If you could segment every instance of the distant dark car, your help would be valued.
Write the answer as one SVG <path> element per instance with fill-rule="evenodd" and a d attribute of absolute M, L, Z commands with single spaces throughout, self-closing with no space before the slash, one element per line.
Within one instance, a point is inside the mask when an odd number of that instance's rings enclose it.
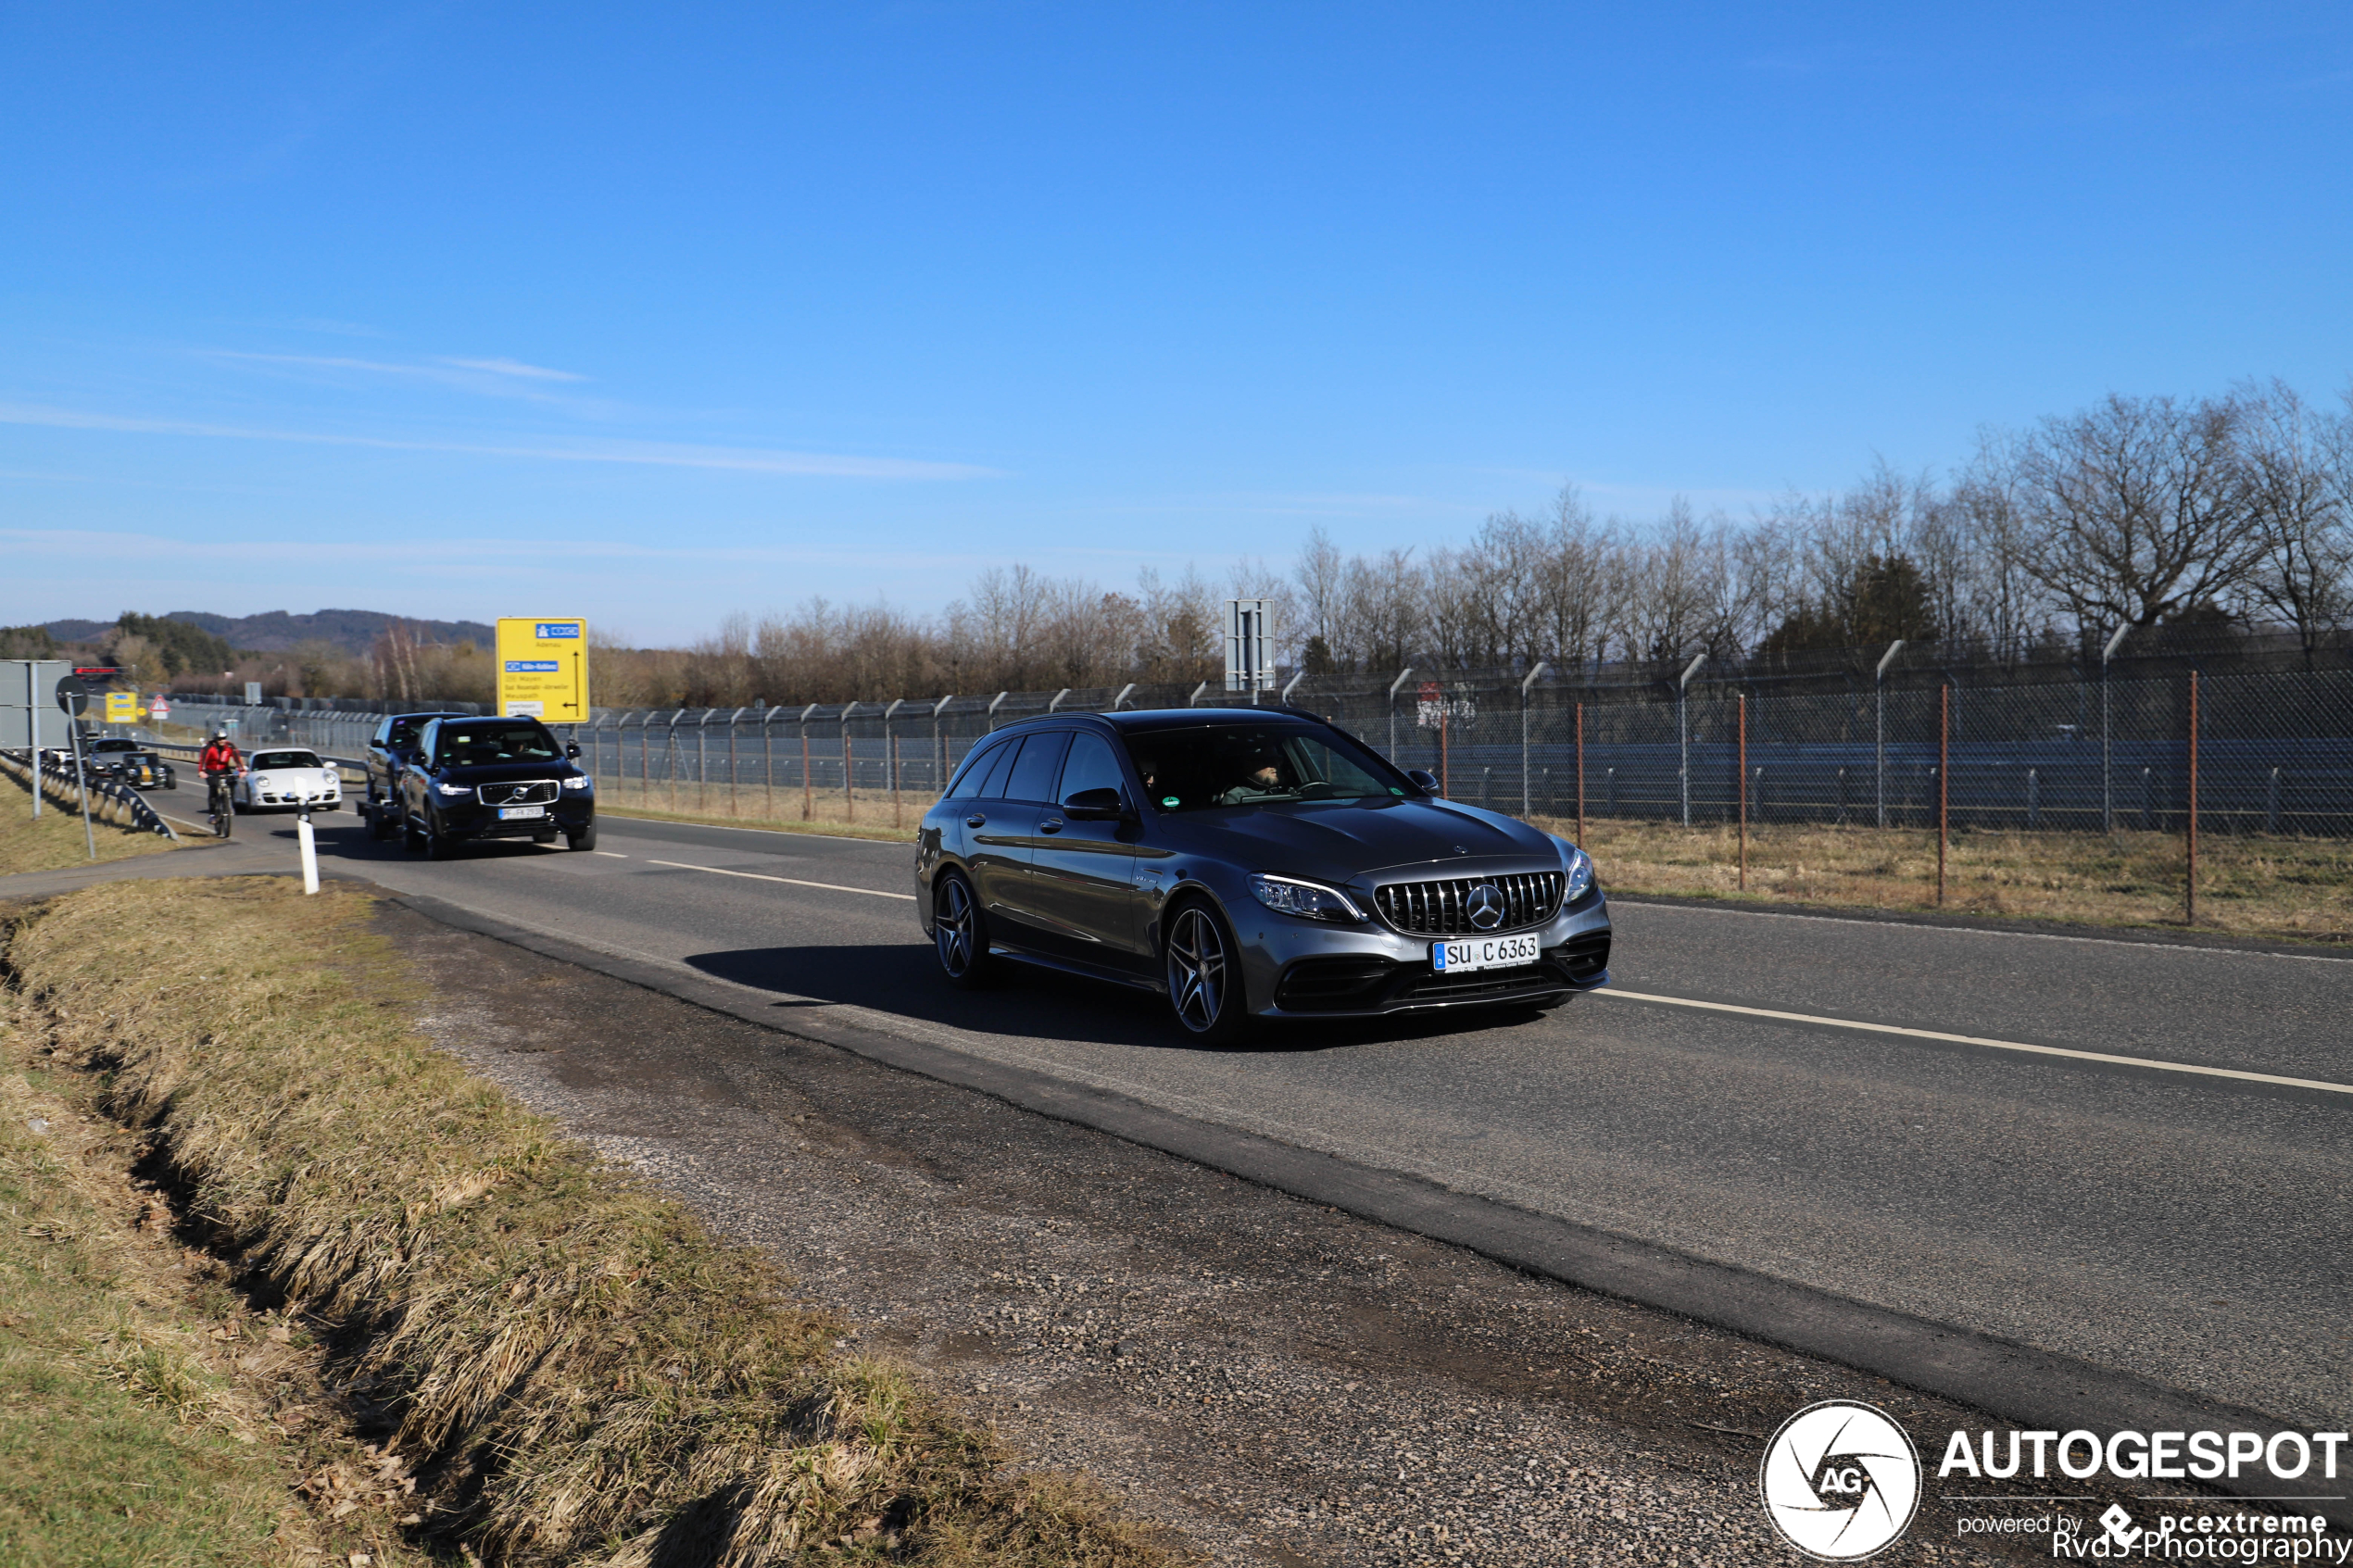
<path fill-rule="evenodd" d="M 575 764 L 578 746 L 561 743 L 537 720 L 522 717 L 445 716 L 428 721 L 398 777 L 405 845 L 437 859 L 447 859 L 463 841 L 521 836 L 545 844 L 562 834 L 573 851 L 595 848 L 594 781 Z"/>
<path fill-rule="evenodd" d="M 1402 771 L 1343 731 L 1305 715 L 1262 709 L 1180 710 L 1045 718 L 1008 727 L 976 747 L 920 827 L 915 872 L 918 914 L 947 979 L 964 987 L 981 985 L 1008 958 L 1161 991 L 1186 1031 L 1208 1043 L 1233 1040 L 1252 1019 L 1327 1019 L 1468 1006 L 1550 1007 L 1606 983 L 1612 925 L 1591 860 L 1580 848 L 1508 816 L 1441 798 L 1428 773 Z"/>
<path fill-rule="evenodd" d="M 388 838 L 400 828 L 402 811 L 398 775 L 418 746 L 424 726 L 436 718 L 459 716 L 438 710 L 389 715 L 380 722 L 366 746 L 364 795 L 357 806 L 372 839 Z"/>
<path fill-rule="evenodd" d="M 176 770 L 157 753 L 144 748 L 108 752 L 103 759 L 108 776 L 116 782 L 140 789 L 158 788 L 176 789 Z"/>

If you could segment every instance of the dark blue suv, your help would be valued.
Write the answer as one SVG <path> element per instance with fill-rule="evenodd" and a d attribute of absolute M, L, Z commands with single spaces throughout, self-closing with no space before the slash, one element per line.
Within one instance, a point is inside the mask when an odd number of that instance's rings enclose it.
<path fill-rule="evenodd" d="M 577 766 L 578 746 L 560 742 L 540 721 L 527 717 L 442 716 L 426 723 L 398 777 L 405 847 L 447 859 L 463 841 L 517 836 L 547 845 L 562 834 L 573 850 L 592 850 L 596 843 L 594 784 L 587 772 Z"/>

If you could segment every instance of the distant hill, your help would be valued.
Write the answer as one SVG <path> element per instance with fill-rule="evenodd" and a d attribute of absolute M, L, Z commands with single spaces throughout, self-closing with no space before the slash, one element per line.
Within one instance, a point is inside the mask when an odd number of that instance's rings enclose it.
<path fill-rule="evenodd" d="M 487 647 L 494 638 L 494 627 L 484 622 L 418 620 L 378 611 L 326 608 L 308 615 L 274 611 L 238 619 L 199 611 L 173 611 L 161 618 L 189 624 L 220 636 L 235 649 L 271 652 L 285 651 L 309 641 L 321 641 L 355 655 L 366 653 L 391 622 L 399 621 L 427 642 L 453 643 L 472 641 Z M 68 619 L 46 622 L 44 630 L 60 641 L 86 642 L 101 638 L 112 630 L 114 622 Z"/>

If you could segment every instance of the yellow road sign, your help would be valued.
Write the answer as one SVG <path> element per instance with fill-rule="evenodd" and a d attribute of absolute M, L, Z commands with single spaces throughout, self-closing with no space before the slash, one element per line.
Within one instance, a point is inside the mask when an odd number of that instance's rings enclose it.
<path fill-rule="evenodd" d="M 501 618 L 497 624 L 496 652 L 498 667 L 498 711 L 503 715 L 529 715 L 552 725 L 585 722 L 588 717 L 585 621 L 579 619 Z"/>
<path fill-rule="evenodd" d="M 137 692 L 110 691 L 105 694 L 105 707 L 104 722 L 110 724 L 132 724 L 138 722 L 140 712 Z"/>

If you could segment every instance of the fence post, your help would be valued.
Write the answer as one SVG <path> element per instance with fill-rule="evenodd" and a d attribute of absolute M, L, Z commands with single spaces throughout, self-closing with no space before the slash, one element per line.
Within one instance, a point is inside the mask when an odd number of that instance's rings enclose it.
<path fill-rule="evenodd" d="M 2102 717 L 2102 772 L 2103 795 L 2102 831 L 2113 834 L 2111 742 L 2111 710 L 2109 692 L 2109 664 L 2115 651 L 2130 629 L 2130 622 L 2118 626 L 2102 650 L 2100 673 Z"/>
<path fill-rule="evenodd" d="M 1585 768 L 1583 704 L 1580 700 L 1575 706 L 1576 779 L 1578 841 L 1581 847 L 1585 839 Z"/>
<path fill-rule="evenodd" d="M 2267 788 L 2266 834 L 2276 834 L 2278 830 L 2279 806 L 2281 788 L 2281 769 L 2275 765 L 2270 770 Z"/>
<path fill-rule="evenodd" d="M 2189 675 L 2188 734 L 2188 771 L 2187 876 L 2185 893 L 2186 923 L 2194 925 L 2196 920 L 2196 898 L 2198 873 L 2199 695 L 2199 672 L 2194 669 Z"/>
<path fill-rule="evenodd" d="M 1746 884 L 1746 862 L 1745 847 L 1748 812 L 1748 778 L 1746 758 L 1746 732 L 1745 692 L 1737 694 L 1738 714 L 1738 770 L 1739 816 L 1738 889 L 1744 892 Z"/>
<path fill-rule="evenodd" d="M 853 700 L 845 704 L 839 719 L 841 729 L 841 749 L 844 772 L 844 784 L 846 822 L 854 822 L 854 793 L 852 776 L 852 746 L 849 724 L 852 712 L 860 705 Z"/>
<path fill-rule="evenodd" d="M 1905 639 L 1896 639 L 1891 643 L 1875 668 L 1875 810 L 1877 826 L 1883 829 L 1887 826 L 1885 795 L 1885 747 L 1884 678 L 1887 669 L 1905 645 Z"/>
<path fill-rule="evenodd" d="M 2039 831 L 2039 781 L 2037 770 L 2030 768 L 2027 772 L 2027 826 L 2030 831 Z"/>
<path fill-rule="evenodd" d="M 955 699 L 952 693 L 934 703 L 931 711 L 935 755 L 933 782 L 936 793 L 944 795 L 947 775 L 947 751 L 941 721 L 945 708 Z M 1128 689 L 1133 690 L 1132 682 Z"/>
<path fill-rule="evenodd" d="M 1940 685 L 1940 745 L 1938 776 L 1938 859 L 1936 902 L 1940 908 L 1945 900 L 1947 843 L 1949 827 L 1949 771 L 1950 684 Z"/>
<path fill-rule="evenodd" d="M 1682 826 L 1691 826 L 1689 736 L 1686 701 L 1688 685 L 1707 656 L 1704 652 L 1694 657 L 1677 684 L 1677 703 L 1680 746 L 1680 791 Z"/>
<path fill-rule="evenodd" d="M 716 709 L 706 708 L 698 718 L 698 811 L 709 815 L 708 796 L 708 724 Z"/>
<path fill-rule="evenodd" d="M 886 708 L 883 717 L 886 734 L 886 761 L 893 809 L 893 828 L 900 828 L 902 824 L 899 759 L 900 755 L 899 740 L 892 724 L 894 714 L 906 701 L 903 697 L 893 701 Z"/>
<path fill-rule="evenodd" d="M 738 798 L 737 737 L 736 731 L 744 709 L 740 707 L 731 713 L 729 722 L 728 756 L 729 769 L 729 800 L 731 816 L 740 816 Z"/>
<path fill-rule="evenodd" d="M 1529 787 L 1529 694 L 1531 685 L 1552 667 L 1546 662 L 1539 659 L 1520 684 L 1522 731 L 1521 746 L 1522 818 L 1529 816 L 1531 809 Z"/>
<path fill-rule="evenodd" d="M 1395 761 L 1398 750 L 1396 715 L 1394 700 L 1398 692 L 1414 672 L 1413 668 L 1409 666 L 1403 669 L 1388 689 L 1389 730 L 1389 755 L 1391 761 Z"/>
<path fill-rule="evenodd" d="M 761 723 L 763 742 L 764 818 L 771 821 L 774 820 L 773 730 L 771 726 L 776 709 L 762 705 Z"/>
<path fill-rule="evenodd" d="M 801 751 L 801 779 L 804 797 L 801 820 L 808 821 L 812 816 L 813 801 L 809 729 L 809 723 L 818 705 L 811 702 L 803 710 L 799 719 Z"/>

